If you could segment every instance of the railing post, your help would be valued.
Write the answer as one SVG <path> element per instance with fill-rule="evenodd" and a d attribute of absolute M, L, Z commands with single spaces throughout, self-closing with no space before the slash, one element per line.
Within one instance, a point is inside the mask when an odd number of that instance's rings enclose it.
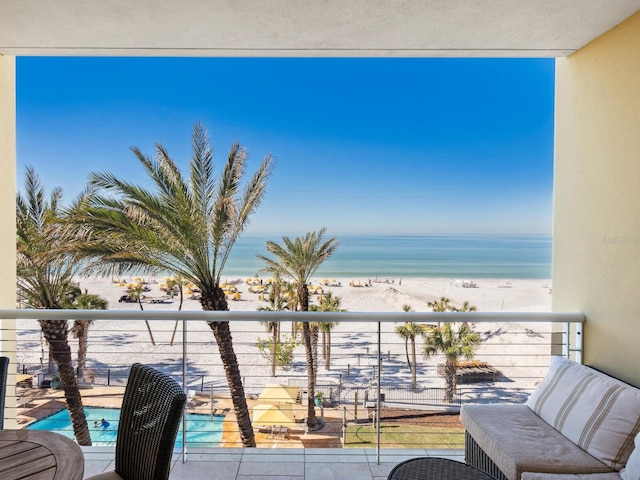
<path fill-rule="evenodd" d="M 575 362 L 582 364 L 583 362 L 583 345 L 584 341 L 583 336 L 583 325 L 580 323 L 575 323 L 575 345 L 570 351 L 575 353 Z"/>

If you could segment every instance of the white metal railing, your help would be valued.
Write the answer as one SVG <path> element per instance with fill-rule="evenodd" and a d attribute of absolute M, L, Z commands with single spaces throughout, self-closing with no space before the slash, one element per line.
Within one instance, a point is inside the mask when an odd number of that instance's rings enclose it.
<path fill-rule="evenodd" d="M 269 338 L 269 333 L 258 322 L 340 322 L 332 334 L 334 347 L 331 369 L 319 368 L 317 389 L 323 392 L 327 402 L 345 410 L 344 420 L 368 419 L 367 406 L 376 414 L 383 406 L 437 408 L 426 399 L 426 389 L 440 389 L 443 382 L 437 371 L 437 359 L 427 361 L 420 355 L 419 389 L 410 387 L 410 375 L 406 365 L 404 341 L 394 333 L 396 324 L 410 322 L 427 324 L 469 322 L 484 336 L 475 358 L 490 362 L 500 373 L 502 381 L 459 386 L 460 401 L 520 401 L 543 375 L 551 355 L 560 354 L 582 361 L 582 326 L 586 318 L 580 313 L 488 312 L 374 312 L 282 312 L 230 311 L 220 312 L 149 310 L 142 311 L 22 310 L 0 310 L 0 319 L 17 319 L 17 343 L 2 340 L 3 352 L 16 360 L 18 368 L 14 365 L 9 383 L 16 384 L 17 374 L 36 370 L 45 363 L 38 340 L 38 323 L 32 322 L 26 329 L 21 323 L 40 319 L 63 320 L 94 320 L 90 344 L 99 347 L 100 353 L 89 351 L 88 367 L 96 373 L 94 385 L 124 386 L 127 367 L 134 361 L 153 364 L 180 378 L 186 391 L 203 391 L 222 396 L 227 387 L 219 359 L 215 354 L 215 342 L 206 321 L 230 321 L 247 396 L 255 397 L 266 383 L 288 383 L 306 389 L 304 349 L 298 346 L 291 370 L 279 369 L 276 378 L 272 377 L 266 361 L 257 351 L 255 337 Z M 150 322 L 160 342 L 153 349 L 147 346 L 145 320 Z M 174 332 L 175 322 L 181 323 L 174 346 L 169 346 L 167 340 Z M 375 445 L 380 449 L 380 422 L 376 422 Z M 17 405 L 13 412 L 7 411 L 7 418 L 19 419 Z M 34 350 L 39 360 L 34 362 Z"/>

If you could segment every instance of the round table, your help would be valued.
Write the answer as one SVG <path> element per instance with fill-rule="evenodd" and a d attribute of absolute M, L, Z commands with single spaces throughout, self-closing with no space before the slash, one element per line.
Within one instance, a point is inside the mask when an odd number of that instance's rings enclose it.
<path fill-rule="evenodd" d="M 396 465 L 390 473 L 387 480 L 494 480 L 493 478 L 474 468 L 463 463 L 447 459 L 431 457 L 420 457 L 407 460 Z"/>
<path fill-rule="evenodd" d="M 75 442 L 68 438 L 59 434 L 47 431 L 20 429 L 22 430 L 0 430 L 0 476 L 1 480 L 28 479 L 35 478 L 45 480 L 82 480 L 84 469 L 84 459 L 82 450 Z"/>

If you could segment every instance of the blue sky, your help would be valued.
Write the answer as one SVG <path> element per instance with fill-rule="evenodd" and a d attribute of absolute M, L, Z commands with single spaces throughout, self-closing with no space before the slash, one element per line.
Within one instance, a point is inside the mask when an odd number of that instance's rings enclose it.
<path fill-rule="evenodd" d="M 224 162 L 231 142 L 239 141 L 250 153 L 249 171 L 253 171 L 266 154 L 272 153 L 278 161 L 264 201 L 247 232 L 298 235 L 327 226 L 328 234 L 550 234 L 552 213 L 554 60 L 550 59 L 374 59 L 49 58 L 21 57 L 17 62 L 17 128 L 18 188 L 23 185 L 25 165 L 34 165 L 48 189 L 61 185 L 68 201 L 82 189 L 91 171 L 108 170 L 130 180 L 146 183 L 130 149 L 132 145 L 151 155 L 157 142 L 162 143 L 179 165 L 186 169 L 190 155 L 190 135 L 194 123 L 201 120 L 208 129 L 219 168 Z"/>

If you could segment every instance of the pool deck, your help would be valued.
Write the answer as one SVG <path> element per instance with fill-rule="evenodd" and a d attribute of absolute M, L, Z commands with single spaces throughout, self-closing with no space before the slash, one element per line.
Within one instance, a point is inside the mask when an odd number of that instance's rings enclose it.
<path fill-rule="evenodd" d="M 344 448 L 341 441 L 343 412 L 341 408 L 323 410 L 325 425 L 320 432 L 305 432 L 303 428 L 292 428 L 287 438 L 276 438 L 265 433 L 256 432 L 257 449 L 240 448 L 233 412 L 227 399 L 217 398 L 212 402 L 204 396 L 195 398 L 188 408 L 189 412 L 226 414 L 221 448 L 188 448 L 185 463 L 181 452 L 175 455 L 171 476 L 172 480 L 203 478 L 211 478 L 214 473 L 217 480 L 327 480 L 331 479 L 370 480 L 384 480 L 395 465 L 406 459 L 423 456 L 442 457 L 464 462 L 464 451 L 451 449 L 382 449 L 378 460 L 375 448 Z M 24 403 L 18 412 L 19 427 L 24 427 L 35 420 L 43 418 L 66 407 L 61 391 L 29 389 L 23 392 Z M 82 447 L 85 458 L 85 477 L 114 469 L 114 447 Z M 95 387 L 82 391 L 83 403 L 87 406 L 120 408 L 124 387 Z M 298 405 L 295 418 L 304 418 L 305 407 Z M 250 407 L 257 402 L 249 400 Z"/>
<path fill-rule="evenodd" d="M 375 449 L 351 448 L 345 449 L 325 448 L 290 448 L 286 449 L 272 448 L 243 449 L 239 448 L 220 448 L 216 449 L 188 449 L 186 462 L 182 463 L 182 454 L 176 454 L 171 473 L 171 480 L 190 480 L 203 478 L 216 478 L 216 480 L 329 480 L 333 479 L 366 480 L 385 480 L 393 467 L 406 459 L 426 456 L 448 458 L 458 461 L 464 462 L 464 454 L 463 450 L 389 449 L 382 449 L 379 464 Z M 114 448 L 110 447 L 82 447 L 85 454 L 85 477 L 113 469 Z"/>

